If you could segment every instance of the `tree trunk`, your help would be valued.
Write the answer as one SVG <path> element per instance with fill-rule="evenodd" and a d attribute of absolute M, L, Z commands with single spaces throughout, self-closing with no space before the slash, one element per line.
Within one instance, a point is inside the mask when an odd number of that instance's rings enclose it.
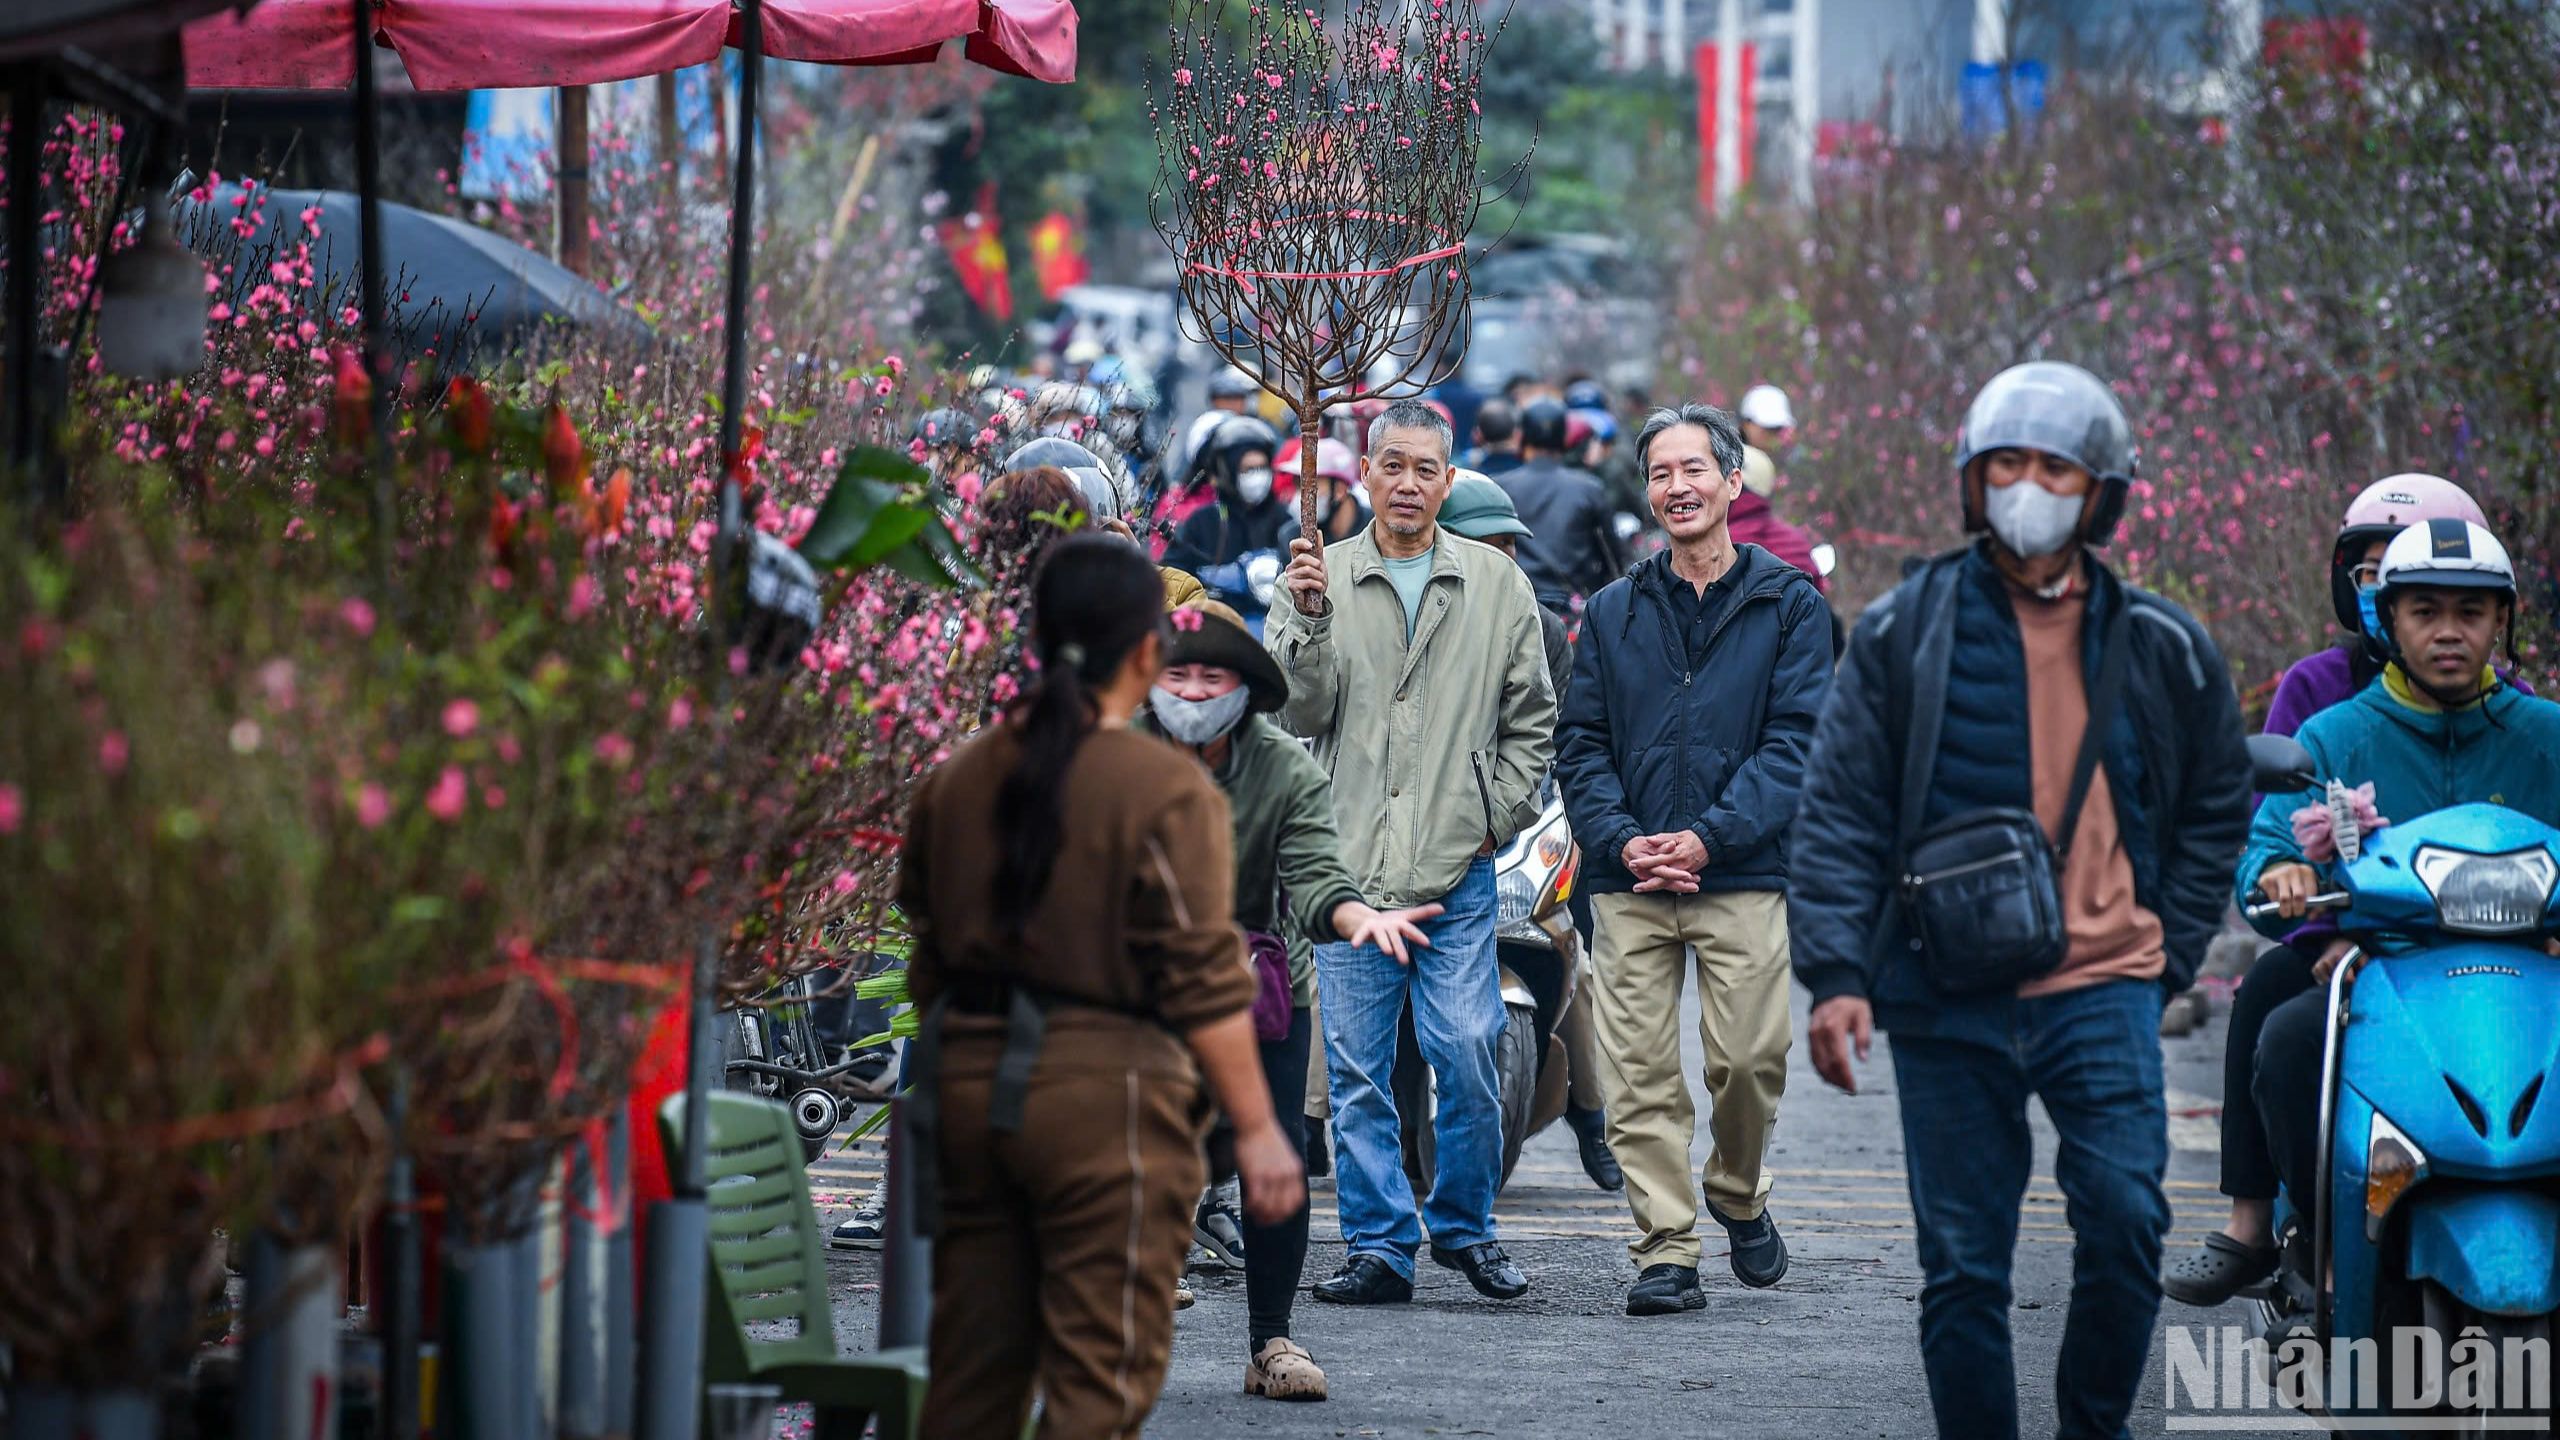
<path fill-rule="evenodd" d="M 1319 471 L 1320 426 L 1323 412 L 1315 392 L 1311 387 L 1301 400 L 1298 411 L 1300 449 L 1298 507 L 1302 539 L 1321 549 L 1324 543 L 1317 516 L 1316 487 Z M 1318 602 L 1293 591 L 1293 601 L 1304 614 L 1315 615 Z"/>

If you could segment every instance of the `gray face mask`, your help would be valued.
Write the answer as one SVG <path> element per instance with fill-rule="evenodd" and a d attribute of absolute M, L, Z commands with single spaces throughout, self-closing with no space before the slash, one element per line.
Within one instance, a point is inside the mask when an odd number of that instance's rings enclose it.
<path fill-rule="evenodd" d="M 2010 551 L 2024 559 L 2060 552 L 2075 537 L 2086 498 L 2081 496 L 2060 497 L 2031 480 L 2021 479 L 2004 487 L 1989 487 L 1985 500 L 1985 517 L 1991 530 Z"/>
<path fill-rule="evenodd" d="M 1251 700 L 1250 688 L 1242 685 L 1224 695 L 1200 702 L 1185 699 L 1159 685 L 1151 688 L 1150 705 L 1159 725 L 1177 742 L 1196 747 L 1206 745 L 1232 730 L 1245 715 Z"/>
<path fill-rule="evenodd" d="M 1267 466 L 1246 469 L 1239 474 L 1237 481 L 1238 498 L 1247 506 L 1257 506 L 1271 495 L 1274 484 L 1273 471 Z"/>

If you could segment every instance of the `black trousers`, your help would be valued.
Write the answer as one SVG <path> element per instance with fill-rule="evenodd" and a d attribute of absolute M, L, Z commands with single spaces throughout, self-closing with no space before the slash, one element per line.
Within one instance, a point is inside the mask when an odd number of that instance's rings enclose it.
<path fill-rule="evenodd" d="M 1285 1221 L 1268 1227 L 1246 1218 L 1243 1225 L 1250 1348 L 1256 1353 L 1269 1339 L 1289 1336 L 1294 1300 L 1302 1278 L 1309 1234 L 1309 1207 L 1302 1205 Z M 1280 1040 L 1260 1042 L 1259 1053 L 1279 1127 L 1301 1161 L 1305 1154 L 1305 1096 L 1312 1028 L 1310 1009 L 1302 1006 L 1293 1010 L 1289 1034 Z"/>
<path fill-rule="evenodd" d="M 2264 1026 L 2277 1007 L 2318 988 L 2312 976 L 2312 958 L 2281 945 L 2261 955 L 2246 974 L 2233 999 L 2227 1033 L 2221 1135 L 2221 1191 L 2237 1199 L 2273 1200 L 2279 1179 L 2265 1124 L 2253 1092 Z"/>
<path fill-rule="evenodd" d="M 2280 1004 L 2267 1016 L 2259 1038 L 2251 1092 L 2261 1116 L 2277 1171 L 2299 1210 L 2308 1211 L 2316 1191 L 2321 1149 L 2319 1090 L 2327 1035 L 2328 1011 L 2326 990 L 2315 987 Z"/>

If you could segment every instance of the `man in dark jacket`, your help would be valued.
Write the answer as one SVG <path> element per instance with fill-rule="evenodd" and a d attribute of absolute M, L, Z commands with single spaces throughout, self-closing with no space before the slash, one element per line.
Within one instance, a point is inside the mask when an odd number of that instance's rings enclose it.
<path fill-rule="evenodd" d="M 1575 599 L 1592 595 L 1624 572 L 1627 558 L 1614 526 L 1613 508 L 1601 481 L 1567 462 L 1569 415 L 1559 401 L 1540 399 L 1527 405 L 1520 415 L 1521 466 L 1492 476 L 1510 496 L 1531 534 L 1520 545 L 1520 563 L 1544 607 L 1563 615 Z"/>
<path fill-rule="evenodd" d="M 1274 458 L 1281 445 L 1272 429 L 1257 417 L 1239 414 L 1222 422 L 1202 441 L 1195 472 L 1214 482 L 1214 501 L 1184 518 L 1163 555 L 1163 564 L 1197 575 L 1212 597 L 1236 610 L 1258 636 L 1267 601 L 1255 589 L 1254 560 L 1263 560 L 1261 579 L 1267 584 L 1276 584 L 1284 535 L 1295 506 L 1274 494 Z"/>
<path fill-rule="evenodd" d="M 2027 1099 L 2038 1095 L 2061 1136 L 2055 1171 L 2075 1234 L 2074 1283 L 2055 1387 L 2062 1436 L 2121 1436 L 2144 1371 L 2158 1305 L 2167 1149 L 2159 1019 L 2166 996 L 2187 988 L 2218 925 L 2249 819 L 2250 778 L 2236 697 L 2224 662 L 2205 630 L 2174 604 L 2121 583 L 2095 556 L 2119 517 L 2135 466 L 2129 424 L 2108 388 L 2075 366 L 2040 361 L 2002 372 L 1975 399 L 1958 443 L 1969 548 L 1930 562 L 1863 615 L 1817 731 L 1792 851 L 1791 918 L 1795 971 L 1814 997 L 1808 1041 L 1817 1073 L 1851 1093 L 1875 1024 L 1890 1029 L 1921 1265 L 1920 1343 L 1939 1433 L 2000 1440 L 2019 1433 L 2009 1324 L 2011 1260 L 2032 1158 Z M 1966 887 L 1987 872 L 1982 863 L 1905 880 L 1914 843 L 2002 811 L 2031 813 L 2051 849 L 2058 916 L 2003 927 L 2029 910 Z M 1930 949 L 1908 915 L 1924 907 L 1936 923 L 1977 932 L 1953 954 Z M 2039 947 L 2015 945 L 2009 930 L 2045 936 Z M 1984 975 L 1991 956 L 2031 957 Z M 2082 745 L 2093 725 L 2104 726 L 2082 769 Z"/>
<path fill-rule="evenodd" d="M 1697 1200 L 1687 1163 L 1696 1114 L 1681 1064 L 1677 1025 L 1683 973 L 1695 952 L 1713 1143 L 1702 1177 L 1707 1207 L 1732 1240 L 1731 1267 L 1743 1284 L 1766 1288 L 1786 1273 L 1786 1248 L 1766 1210 L 1771 1181 L 1762 1163 L 1784 1085 L 1789 1044 L 1786 832 L 1831 671 L 1828 613 L 1807 576 L 1755 546 L 1732 544 L 1725 517 L 1741 489 L 1742 443 L 1730 416 L 1695 404 L 1653 413 L 1636 440 L 1652 513 L 1671 539 L 1668 553 L 1648 558 L 1591 599 L 1558 734 L 1558 775 L 1596 914 L 1595 999 L 1612 1149 L 1621 1163 L 1638 1234 L 1629 1251 L 1641 1272 L 1626 1301 L 1633 1316 L 1701 1308 Z"/>

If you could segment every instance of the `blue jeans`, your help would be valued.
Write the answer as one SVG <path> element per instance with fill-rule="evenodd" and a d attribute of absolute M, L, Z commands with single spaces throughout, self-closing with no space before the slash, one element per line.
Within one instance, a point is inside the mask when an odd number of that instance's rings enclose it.
<path fill-rule="evenodd" d="M 1423 926 L 1432 946 L 1411 951 L 1410 966 L 1371 946 L 1324 943 L 1315 948 L 1336 1146 L 1337 1203 L 1348 1254 L 1379 1256 L 1410 1279 L 1424 1228 L 1439 1248 L 1460 1248 L 1494 1240 L 1492 1204 L 1498 1184 L 1502 1151 L 1495 1057 L 1505 1021 L 1495 949 L 1496 888 L 1491 860 L 1478 858 L 1443 901 L 1447 913 Z M 1401 1020 L 1409 995 L 1420 1052 L 1437 1076 L 1436 1176 L 1420 1217 L 1402 1162 L 1400 1125 L 1391 1088 Z"/>
<path fill-rule="evenodd" d="M 2170 1213 L 2161 1185 L 2168 1152 L 2159 1029 L 2164 993 L 2155 981 L 2122 980 L 2015 1002 L 2010 1039 L 2003 1047 L 1910 1034 L 1891 1038 L 1919 1254 L 1925 1278 L 1920 1317 L 1921 1346 L 1939 1435 L 1974 1440 L 2012 1440 L 2018 1433 L 2010 1325 L 2012 1260 L 2033 1150 L 2026 1110 L 2029 1094 L 2040 1096 L 2060 1136 L 2055 1172 L 2074 1234 L 2073 1285 L 2055 1383 L 2061 1440 L 2112 1440 L 2129 1435 L 2126 1421 L 2144 1375 L 2161 1294 L 2157 1275 Z"/>

